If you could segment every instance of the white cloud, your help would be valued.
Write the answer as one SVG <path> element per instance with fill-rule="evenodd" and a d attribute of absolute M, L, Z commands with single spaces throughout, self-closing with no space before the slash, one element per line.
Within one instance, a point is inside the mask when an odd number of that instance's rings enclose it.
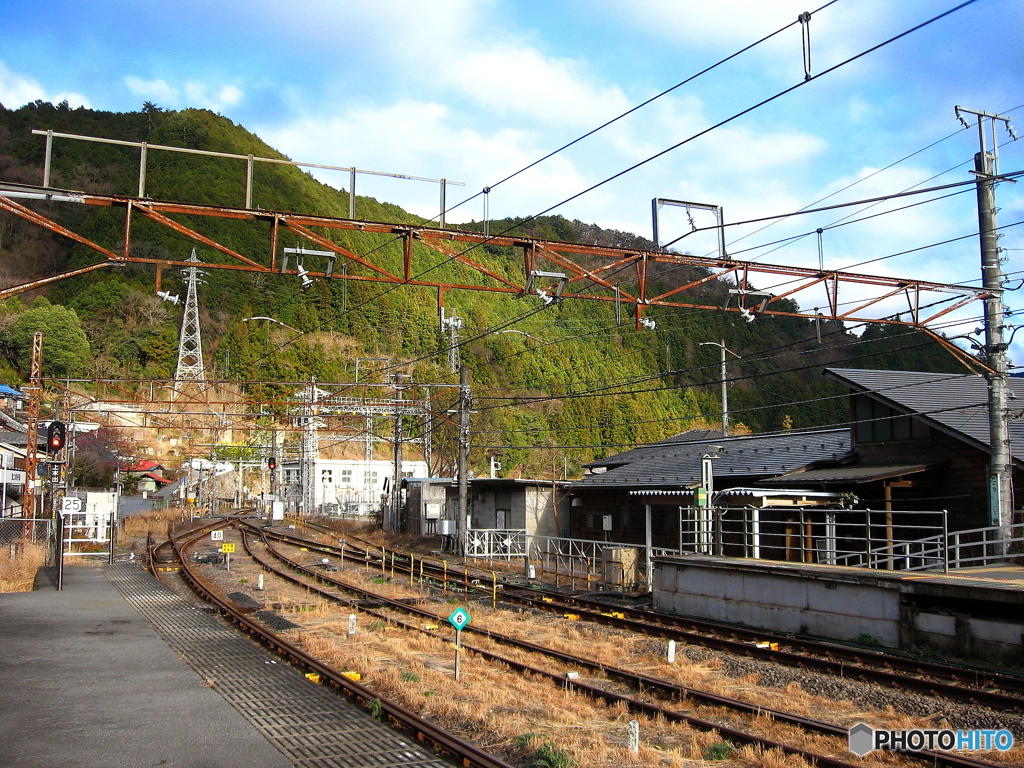
<path fill-rule="evenodd" d="M 358 107 L 331 118 L 302 118 L 283 128 L 255 128 L 271 145 L 289 154 L 294 159 L 382 172 L 461 181 L 467 186 L 448 188 L 449 206 L 535 160 L 540 151 L 537 134 L 529 131 L 499 128 L 488 132 L 461 125 L 448 107 L 437 103 L 406 100 L 378 108 Z M 569 161 L 557 157 L 520 183 L 514 181 L 491 192 L 491 217 L 496 218 L 536 210 L 540 194 L 547 200 L 573 193 L 586 183 Z M 357 178 L 357 194 L 381 197 L 426 217 L 437 215 L 439 195 L 435 186 L 420 182 L 398 181 L 362 176 Z M 477 200 L 449 215 L 452 222 L 482 218 L 482 200 Z M 348 186 L 348 174 L 335 172 L 316 172 L 320 179 L 337 187 Z"/>
<path fill-rule="evenodd" d="M 219 111 L 237 104 L 242 101 L 244 94 L 240 88 L 234 85 L 225 85 L 215 90 L 206 84 L 194 81 L 188 81 L 179 89 L 169 84 L 163 79 L 144 80 L 135 76 L 126 76 L 124 81 L 129 90 L 136 95 L 169 108 L 196 107 Z"/>
<path fill-rule="evenodd" d="M 178 104 L 178 92 L 162 79 L 146 80 L 133 76 L 128 76 L 123 80 L 130 91 L 136 95 L 155 102 L 172 106 Z"/>
<path fill-rule="evenodd" d="M 801 14 L 809 9 L 806 0 L 717 0 L 713 3 L 689 0 L 647 0 L 643 3 L 595 2 L 588 0 L 593 6 L 593 12 L 601 12 L 618 26 L 634 30 L 660 41 L 684 42 L 689 50 L 730 54 L 796 21 Z M 886 37 L 882 32 L 894 16 L 907 15 L 883 0 L 864 0 L 849 8 L 840 3 L 812 15 L 810 26 L 812 70 L 819 70 L 845 58 Z M 802 73 L 802 48 L 800 24 L 795 25 L 759 46 L 753 56 L 771 60 L 785 72 L 792 74 Z"/>
<path fill-rule="evenodd" d="M 597 125 L 629 108 L 630 104 L 620 88 L 599 84 L 588 79 L 583 66 L 574 59 L 544 57 L 537 49 L 516 46 L 491 46 L 448 62 L 440 73 L 447 83 L 483 106 L 499 114 L 518 113 L 546 123 L 555 122 L 589 126 Z"/>
<path fill-rule="evenodd" d="M 217 101 L 224 106 L 233 106 L 239 103 L 243 97 L 243 91 L 235 85 L 226 85 L 221 88 L 217 96 Z"/>
<path fill-rule="evenodd" d="M 4 63 L 0 61 L 0 103 L 10 109 L 15 109 L 28 103 L 38 100 L 42 100 L 56 104 L 67 101 L 71 107 L 91 107 L 90 102 L 82 95 L 72 92 L 60 92 L 48 94 L 43 86 L 33 79 L 11 71 Z"/>

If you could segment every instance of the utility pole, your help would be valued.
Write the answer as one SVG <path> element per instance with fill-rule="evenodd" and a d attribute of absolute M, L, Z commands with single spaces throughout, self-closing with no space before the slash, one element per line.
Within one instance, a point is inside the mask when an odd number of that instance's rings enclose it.
<path fill-rule="evenodd" d="M 316 379 L 311 377 L 308 400 L 304 407 L 306 416 L 302 431 L 300 465 L 300 471 L 302 499 L 302 508 L 301 515 L 306 516 L 312 516 L 316 514 L 316 471 L 319 461 L 319 438 L 318 434 L 319 420 L 319 410 L 317 404 L 320 392 L 316 386 Z"/>
<path fill-rule="evenodd" d="M 998 145 L 995 123 L 1002 121 L 1011 137 L 1015 139 L 1008 117 L 955 106 L 955 115 L 966 127 L 970 126 L 961 113 L 976 115 L 980 150 L 975 156 L 981 258 L 983 286 L 989 294 L 985 301 L 985 354 L 992 373 L 987 374 L 990 439 L 989 495 L 990 524 L 1001 528 L 1000 539 L 1007 538 L 1013 519 L 1012 459 L 1007 419 L 1007 345 L 1003 335 L 1005 306 L 1003 302 L 1003 280 L 998 243 L 995 196 L 995 183 L 998 178 Z M 986 148 L 985 119 L 991 132 L 991 152 Z"/>
<path fill-rule="evenodd" d="M 460 369 L 459 410 L 460 417 L 459 422 L 458 456 L 457 469 L 458 495 L 458 519 L 460 539 L 463 553 L 468 550 L 468 467 L 470 420 L 470 400 L 468 368 L 463 365 Z"/>
<path fill-rule="evenodd" d="M 701 346 L 709 345 L 719 347 L 721 352 L 720 361 L 721 394 L 722 412 L 722 432 L 723 436 L 729 436 L 728 382 L 727 376 L 726 353 L 731 354 L 735 357 L 739 358 L 740 356 L 728 349 L 725 344 L 724 339 L 719 342 L 708 342 L 700 343 Z"/>
<path fill-rule="evenodd" d="M 393 479 L 389 501 L 389 507 L 388 524 L 384 526 L 386 530 L 397 532 L 399 528 L 400 508 L 400 491 L 399 487 L 401 479 L 403 429 L 402 420 L 402 389 L 400 385 L 401 374 L 394 374 L 395 394 L 395 428 L 393 466 Z"/>

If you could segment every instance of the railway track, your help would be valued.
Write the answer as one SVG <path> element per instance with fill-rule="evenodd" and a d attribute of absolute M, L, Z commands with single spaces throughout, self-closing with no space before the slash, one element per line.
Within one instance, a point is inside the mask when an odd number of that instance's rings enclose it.
<path fill-rule="evenodd" d="M 616 605 L 592 598 L 534 586 L 525 589 L 517 580 L 498 580 L 497 589 L 502 601 L 562 615 L 569 613 L 591 622 L 784 665 L 867 682 L 1001 711 L 1024 712 L 1024 677 L 995 673 L 977 668 L 908 658 L 879 652 L 811 640 Z M 307 546 L 320 547 L 324 553 L 360 561 L 368 560 L 379 564 L 380 547 L 345 533 L 345 541 L 361 540 L 363 547 L 349 543 L 343 548 L 306 539 Z M 409 562 L 407 554 L 392 559 L 390 567 L 405 573 L 422 573 L 439 580 L 459 575 L 456 569 L 441 570 L 433 557 Z M 496 594 L 486 571 L 471 569 L 477 572 L 461 581 L 466 589 L 486 594 Z M 336 538 L 342 534 L 324 525 L 305 524 Z M 287 539 L 289 535 L 274 531 L 270 535 Z"/>
<path fill-rule="evenodd" d="M 190 563 L 187 554 L 188 548 L 207 536 L 210 531 L 241 523 L 240 518 L 225 518 L 172 537 L 162 545 L 151 542 L 150 551 L 151 563 L 168 563 L 175 561 L 181 576 L 200 597 L 214 605 L 226 619 L 259 643 L 270 649 L 293 665 L 319 675 L 321 681 L 368 710 L 379 713 L 382 718 L 400 729 L 413 734 L 418 741 L 428 743 L 437 753 L 452 757 L 465 768 L 514 768 L 507 763 L 483 751 L 396 703 L 388 700 L 303 651 L 296 645 L 281 638 L 250 618 L 201 578 L 196 567 Z M 159 580 L 160 568 L 153 568 Z M 173 559 L 168 553 L 168 546 L 174 554 Z"/>
<path fill-rule="evenodd" d="M 418 624 L 401 620 L 391 614 L 367 607 L 366 600 L 390 610 L 438 623 L 443 619 L 434 613 L 353 585 L 325 573 L 314 565 L 304 564 L 286 555 L 270 544 L 272 539 L 297 547 L 313 550 L 308 540 L 285 536 L 247 525 L 242 525 L 244 549 L 265 569 L 322 597 L 352 606 L 353 600 L 341 597 L 330 590 L 316 586 L 313 582 L 325 583 L 338 590 L 357 595 L 363 602 L 359 607 L 361 611 L 409 630 L 438 637 L 437 633 Z M 527 642 L 490 630 L 467 627 L 466 631 L 532 654 L 538 654 L 569 668 L 590 670 L 624 682 L 639 690 L 675 699 L 688 699 L 699 704 L 718 707 L 747 716 L 766 716 L 809 732 L 845 739 L 848 731 L 844 727 L 694 689 Z M 670 722 L 683 722 L 702 730 L 714 730 L 733 742 L 758 746 L 797 755 L 823 768 L 839 768 L 850 764 L 830 756 L 791 746 L 716 722 L 682 713 L 667 706 L 608 691 L 601 687 L 566 678 L 564 671 L 554 672 L 470 645 L 465 645 L 483 658 L 505 665 L 519 672 L 544 677 L 559 685 L 606 702 L 624 704 L 630 711 L 663 718 Z M 990 763 L 940 752 L 921 752 L 916 756 L 931 765 L 981 768 Z M 254 552 L 250 540 L 257 536 L 272 556 L 307 578 L 300 579 Z"/>

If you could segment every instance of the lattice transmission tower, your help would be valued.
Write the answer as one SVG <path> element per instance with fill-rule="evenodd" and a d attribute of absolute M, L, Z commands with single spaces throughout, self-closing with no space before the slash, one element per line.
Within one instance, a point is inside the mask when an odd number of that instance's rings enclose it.
<path fill-rule="evenodd" d="M 178 358 L 175 376 L 175 381 L 205 381 L 205 371 L 203 359 L 200 323 L 198 309 L 196 287 L 201 281 L 198 276 L 205 274 L 193 265 L 183 270 L 187 283 L 187 293 L 179 343 Z M 196 264 L 200 263 L 194 248 L 188 261 Z"/>

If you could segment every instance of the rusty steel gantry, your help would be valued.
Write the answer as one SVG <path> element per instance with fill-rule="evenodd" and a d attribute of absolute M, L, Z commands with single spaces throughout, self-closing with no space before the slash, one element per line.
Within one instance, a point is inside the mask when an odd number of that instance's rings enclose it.
<path fill-rule="evenodd" d="M 429 226 L 365 221 L 278 211 L 164 201 L 2 183 L 0 187 L 0 209 L 94 250 L 103 260 L 87 266 L 0 289 L 2 299 L 84 273 L 118 264 L 154 264 L 158 290 L 164 268 L 195 266 L 187 261 L 132 255 L 133 225 L 140 218 L 171 230 L 222 255 L 223 262 L 203 262 L 204 269 L 251 273 L 299 275 L 298 270 L 289 270 L 281 252 L 281 235 L 287 232 L 341 258 L 347 269 L 336 271 L 333 258 L 322 271 L 304 270 L 311 277 L 436 289 L 440 307 L 447 291 L 466 290 L 521 296 L 537 293 L 560 298 L 633 304 L 637 328 L 649 307 L 690 308 L 826 320 L 894 324 L 929 330 L 928 325 L 990 294 L 983 288 L 915 279 L 688 255 L 665 250 L 649 251 L 436 228 Z M 101 244 L 15 201 L 16 196 L 123 210 L 123 238 L 118 244 Z M 259 253 L 241 253 L 201 232 L 203 220 L 229 220 L 266 230 L 266 249 Z M 329 233 L 347 231 L 358 245 L 359 236 L 390 236 L 402 244 L 402 269 L 390 269 L 372 259 L 371 251 L 379 252 L 379 241 L 362 249 L 333 242 Z M 696 268 L 700 273 L 682 285 L 654 293 L 652 265 Z M 473 249 L 485 245 L 512 247 L 522 256 L 499 271 L 472 258 Z M 460 284 L 431 278 L 437 254 L 477 276 Z M 711 305 L 686 293 L 718 279 L 730 285 L 727 303 Z M 800 302 L 801 309 L 781 301 L 790 298 Z M 554 276 L 561 277 L 557 288 L 551 285 Z M 954 353 L 967 354 L 950 344 Z"/>

